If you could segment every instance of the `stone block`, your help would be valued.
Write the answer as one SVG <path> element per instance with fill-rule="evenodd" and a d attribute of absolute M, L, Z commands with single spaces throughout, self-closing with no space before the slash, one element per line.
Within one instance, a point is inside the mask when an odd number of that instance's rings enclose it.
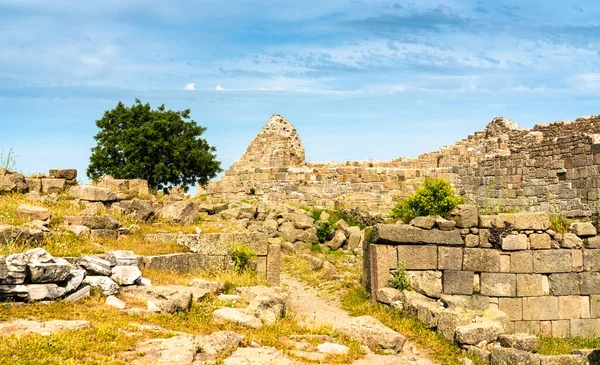
<path fill-rule="evenodd" d="M 552 321 L 540 321 L 540 335 L 543 336 L 551 336 L 552 334 Z"/>
<path fill-rule="evenodd" d="M 433 270 L 437 269 L 437 247 L 432 245 L 425 246 L 417 245 L 401 245 L 397 246 L 398 258 L 398 262 L 404 261 L 405 267 L 408 270 Z"/>
<path fill-rule="evenodd" d="M 511 256 L 509 255 L 504 255 L 504 254 L 500 256 L 500 272 L 503 273 L 507 273 L 511 272 L 510 267 L 511 269 Z"/>
<path fill-rule="evenodd" d="M 569 337 L 570 329 L 570 321 L 568 320 L 554 320 L 556 321 L 551 321 L 551 334 L 553 337 L 562 338 Z"/>
<path fill-rule="evenodd" d="M 525 250 L 529 248 L 529 241 L 527 235 L 523 234 L 519 234 L 515 235 L 508 235 L 502 239 L 502 249 L 507 251 Z"/>
<path fill-rule="evenodd" d="M 379 288 L 387 287 L 391 277 L 390 273 L 390 269 L 397 267 L 398 263 L 396 247 L 385 245 L 377 245 L 371 244 L 368 245 L 369 249 L 370 271 L 371 271 L 370 280 L 370 285 L 372 297 L 376 298 L 377 292 Z"/>
<path fill-rule="evenodd" d="M 530 248 L 533 249 L 550 249 L 551 247 L 551 238 L 548 234 L 544 233 L 534 233 L 529 236 L 530 244 Z"/>
<path fill-rule="evenodd" d="M 34 220 L 40 220 L 44 221 L 50 218 L 50 210 L 46 208 L 28 205 L 24 204 L 20 204 L 16 210 L 16 216 Z"/>
<path fill-rule="evenodd" d="M 517 333 L 522 332 L 526 333 L 539 334 L 541 333 L 541 323 L 540 321 L 532 320 L 524 320 L 522 321 L 518 321 L 512 322 L 512 331 L 510 332 Z"/>
<path fill-rule="evenodd" d="M 471 323 L 471 318 L 464 313 L 465 312 L 460 312 L 448 310 L 444 310 L 439 313 L 438 318 L 438 323 L 436 331 L 439 334 L 450 343 L 454 342 L 456 330 L 457 327 L 467 325 Z"/>
<path fill-rule="evenodd" d="M 572 253 L 572 270 L 575 272 L 579 272 L 583 271 L 583 252 L 580 250 L 572 250 L 571 255 Z"/>
<path fill-rule="evenodd" d="M 54 300 L 63 296 L 66 292 L 65 288 L 60 287 L 56 284 L 28 284 L 27 288 L 29 295 L 28 299 L 31 301 Z"/>
<path fill-rule="evenodd" d="M 549 280 L 550 294 L 555 296 L 580 295 L 579 277 L 577 273 L 560 273 L 549 275 Z"/>
<path fill-rule="evenodd" d="M 475 345 L 480 343 L 483 341 L 491 342 L 496 340 L 499 335 L 503 332 L 503 327 L 499 322 L 493 321 L 484 321 L 479 323 L 473 323 L 466 325 L 457 327 L 455 336 L 456 342 L 462 345 Z"/>
<path fill-rule="evenodd" d="M 519 321 L 523 319 L 523 298 L 499 298 L 499 309 L 507 314 L 509 321 Z"/>
<path fill-rule="evenodd" d="M 584 247 L 583 246 L 583 241 L 579 237 L 574 234 L 570 233 L 564 233 L 566 234 L 562 234 L 562 238 L 560 240 L 560 246 L 563 248 L 571 249 Z M 555 238 L 558 236 L 556 234 Z"/>
<path fill-rule="evenodd" d="M 558 297 L 548 296 L 541 297 L 527 297 L 523 298 L 523 320 L 554 320 L 561 319 L 559 315 L 559 302 Z"/>
<path fill-rule="evenodd" d="M 529 250 L 525 250 L 523 251 L 519 251 L 511 252 L 510 257 L 511 255 L 510 266 L 510 272 L 515 273 L 533 273 L 533 267 L 532 252 Z"/>
<path fill-rule="evenodd" d="M 540 341 L 538 337 L 534 335 L 527 333 L 517 333 L 513 334 L 503 334 L 498 337 L 498 341 L 502 347 L 511 348 L 524 351 L 535 353 L 539 351 L 540 347 Z"/>
<path fill-rule="evenodd" d="M 584 240 L 585 246 L 587 248 L 595 249 L 600 248 L 600 236 L 593 236 L 595 237 L 591 237 Z"/>
<path fill-rule="evenodd" d="M 588 271 L 600 271 L 600 249 L 586 249 L 583 253 L 583 270 Z"/>
<path fill-rule="evenodd" d="M 66 185 L 66 183 L 65 179 L 53 179 L 43 178 L 42 180 L 41 178 L 42 193 L 45 194 L 50 194 L 54 193 L 58 194 L 62 193 L 65 189 Z"/>
<path fill-rule="evenodd" d="M 73 180 L 77 178 L 77 169 L 50 169 L 49 172 L 49 177 L 52 178 L 64 179 L 69 180 Z"/>
<path fill-rule="evenodd" d="M 268 246 L 267 259 L 266 278 L 268 283 L 271 285 L 278 286 L 280 283 L 280 277 L 281 267 L 282 253 L 280 245 L 271 244 Z"/>
<path fill-rule="evenodd" d="M 516 230 L 540 230 L 544 231 L 550 228 L 551 225 L 549 215 L 545 213 L 503 213 L 495 215 L 483 215 L 479 216 L 479 226 L 482 228 L 492 228 L 492 224 L 494 224 L 500 228 L 505 228 L 505 222 L 511 223 Z"/>
<path fill-rule="evenodd" d="M 459 271 L 447 270 L 443 272 L 443 294 L 473 295 L 473 283 L 474 271 Z"/>
<path fill-rule="evenodd" d="M 60 282 L 66 279 L 73 267 L 69 263 L 62 259 L 58 259 L 56 263 L 47 263 L 33 262 L 27 265 L 27 272 L 28 282 L 33 283 L 41 283 Z"/>
<path fill-rule="evenodd" d="M 478 247 L 480 244 L 480 238 L 478 235 L 472 234 L 467 234 L 465 237 L 465 246 L 468 247 Z"/>
<path fill-rule="evenodd" d="M 403 298 L 402 292 L 396 289 L 389 287 L 378 288 L 376 299 L 380 302 L 388 305 Z"/>
<path fill-rule="evenodd" d="M 77 185 L 79 186 L 74 186 L 68 191 L 72 198 L 77 199 L 89 201 L 93 201 L 108 202 L 117 200 L 116 194 L 107 188 L 98 187 L 90 185 Z"/>
<path fill-rule="evenodd" d="M 533 267 L 535 273 L 549 273 L 572 272 L 572 259 L 571 250 L 537 250 L 533 252 Z"/>
<path fill-rule="evenodd" d="M 436 217 L 434 216 L 425 216 L 421 217 L 416 217 L 410 221 L 410 225 L 415 227 L 424 229 L 429 230 L 433 228 L 435 226 L 436 222 Z"/>
<path fill-rule="evenodd" d="M 600 318 L 600 295 L 592 295 L 589 300 L 590 304 L 590 317 L 593 318 Z"/>
<path fill-rule="evenodd" d="M 582 295 L 600 295 L 600 272 L 584 272 L 577 274 L 579 275 L 580 291 Z"/>
<path fill-rule="evenodd" d="M 465 248 L 463 258 L 463 270 L 479 272 L 500 272 L 500 251 L 494 249 L 476 248 Z"/>
<path fill-rule="evenodd" d="M 377 224 L 373 229 L 371 237 L 371 242 L 378 244 L 425 244 L 448 245 L 464 245 L 464 242 L 458 231 L 425 230 L 402 224 Z"/>
<path fill-rule="evenodd" d="M 481 294 L 494 297 L 512 297 L 516 296 L 516 274 L 500 273 L 481 273 Z"/>
<path fill-rule="evenodd" d="M 478 223 L 478 208 L 473 205 L 461 204 L 451 211 L 449 215 L 449 218 L 455 221 L 457 228 L 467 228 L 476 227 Z"/>
<path fill-rule="evenodd" d="M 570 335 L 573 337 L 596 337 L 600 336 L 600 319 L 574 319 L 570 321 Z"/>
<path fill-rule="evenodd" d="M 440 271 L 430 270 L 426 270 L 424 271 L 406 271 L 406 275 L 413 289 L 417 292 L 432 298 L 440 298 L 442 294 L 442 274 Z"/>
<path fill-rule="evenodd" d="M 580 297 L 581 301 L 581 318 L 592 318 L 591 316 L 590 301 L 590 297 L 588 296 L 582 296 Z"/>
<path fill-rule="evenodd" d="M 559 319 L 579 319 L 581 316 L 581 300 L 579 296 L 559 296 Z"/>
<path fill-rule="evenodd" d="M 525 297 L 540 296 L 544 295 L 543 286 L 543 281 L 544 275 L 538 274 L 517 274 L 517 297 Z"/>
<path fill-rule="evenodd" d="M 589 237 L 596 236 L 597 232 L 596 228 L 594 226 L 591 222 L 574 222 L 570 224 L 569 230 L 570 232 L 580 237 Z"/>
<path fill-rule="evenodd" d="M 539 361 L 534 354 L 524 351 L 511 348 L 499 347 L 494 347 L 490 349 L 491 354 L 490 359 L 490 363 L 493 365 L 517 365 L 515 364 L 524 365 L 539 365 Z"/>
<path fill-rule="evenodd" d="M 462 247 L 449 247 L 440 246 L 438 249 L 438 270 L 462 270 L 463 252 Z"/>
<path fill-rule="evenodd" d="M 539 355 L 537 356 L 540 365 L 586 365 L 589 363 L 580 356 L 578 355 Z"/>

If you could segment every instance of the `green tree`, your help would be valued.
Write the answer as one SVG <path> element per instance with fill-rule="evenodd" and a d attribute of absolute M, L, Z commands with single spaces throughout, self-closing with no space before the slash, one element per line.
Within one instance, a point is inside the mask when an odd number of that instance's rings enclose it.
<path fill-rule="evenodd" d="M 187 190 L 189 185 L 199 184 L 204 186 L 221 171 L 220 164 L 216 159 L 216 149 L 208 144 L 201 136 L 207 129 L 190 120 L 190 110 L 176 111 L 168 110 L 162 105 L 154 111 L 148 103 L 144 104 L 138 98 L 131 107 L 126 107 L 121 101 L 114 109 L 106 111 L 101 119 L 95 123 L 100 130 L 94 138 L 97 142 L 97 146 L 93 148 L 87 173 L 88 177 L 95 180 L 106 174 L 118 179 L 146 179 L 151 188 L 166 191 L 170 186 L 183 187 Z"/>
<path fill-rule="evenodd" d="M 394 218 L 400 218 L 406 221 L 418 216 L 438 215 L 443 216 L 448 213 L 458 205 L 464 203 L 465 199 L 461 196 L 456 196 L 452 187 L 448 182 L 443 179 L 439 178 L 434 179 L 426 178 L 422 186 L 411 196 L 400 202 L 392 209 L 391 216 Z"/>

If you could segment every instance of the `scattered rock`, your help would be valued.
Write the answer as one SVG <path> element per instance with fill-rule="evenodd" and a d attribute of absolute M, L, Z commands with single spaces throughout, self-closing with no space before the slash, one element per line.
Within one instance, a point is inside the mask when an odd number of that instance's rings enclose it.
<path fill-rule="evenodd" d="M 325 244 L 329 247 L 333 249 L 337 249 L 341 247 L 345 242 L 347 238 L 345 234 L 342 230 L 336 230 L 333 237 L 331 240 L 325 242 Z"/>
<path fill-rule="evenodd" d="M 462 326 L 456 327 L 456 340 L 459 344 L 476 345 L 484 341 L 489 342 L 495 341 L 503 331 L 503 327 L 500 323 L 493 321 L 486 321 L 479 323 L 474 323 Z"/>
<path fill-rule="evenodd" d="M 87 273 L 91 275 L 96 275 L 111 276 L 111 264 L 109 261 L 96 257 L 88 256 L 84 256 L 77 261 L 77 265 L 86 270 Z"/>
<path fill-rule="evenodd" d="M 199 216 L 198 208 L 198 204 L 194 202 L 188 201 L 179 201 L 175 202 L 170 202 L 165 205 L 159 212 L 159 216 L 165 219 L 173 221 L 178 223 L 187 224 L 191 223 L 197 220 Z"/>
<path fill-rule="evenodd" d="M 597 234 L 597 230 L 595 226 L 590 222 L 575 222 L 570 224 L 569 231 L 580 237 L 589 237 L 596 236 Z"/>
<path fill-rule="evenodd" d="M 365 344 L 373 351 L 390 350 L 396 353 L 401 353 L 406 339 L 406 338 L 393 330 L 384 325 L 376 319 L 370 316 L 363 316 L 359 317 L 353 318 L 347 323 L 342 325 L 340 329 L 345 335 L 352 337 Z"/>
<path fill-rule="evenodd" d="M 502 347 L 508 347 L 529 352 L 535 353 L 539 351 L 540 345 L 540 341 L 538 337 L 534 335 L 526 333 L 517 333 L 513 334 L 506 334 L 498 336 L 498 340 Z"/>
<path fill-rule="evenodd" d="M 248 314 L 244 312 L 239 309 L 233 308 L 222 308 L 213 312 L 212 318 L 215 322 L 222 323 L 231 323 L 249 327 L 252 328 L 261 328 L 263 325 L 261 321 L 256 317 L 252 315 Z"/>
<path fill-rule="evenodd" d="M 319 352 L 327 354 L 340 355 L 344 355 L 348 354 L 350 350 L 347 346 L 342 345 L 329 342 L 325 342 L 325 343 L 318 345 L 317 348 Z"/>
<path fill-rule="evenodd" d="M 192 288 L 179 286 L 133 286 L 121 288 L 123 295 L 129 295 L 139 299 L 150 301 L 159 308 L 160 311 L 171 314 L 178 312 L 187 312 L 191 307 L 194 296 Z M 204 295 L 208 292 L 203 291 Z"/>
<path fill-rule="evenodd" d="M 95 288 L 99 289 L 102 293 L 102 294 L 106 296 L 110 295 L 114 295 L 118 293 L 120 288 L 119 285 L 109 278 L 105 276 L 88 276 L 84 279 L 83 283 Z"/>
<path fill-rule="evenodd" d="M 270 347 L 266 347 L 254 348 L 250 347 L 246 348 L 240 347 L 229 357 L 222 362 L 223 365 L 293 365 L 294 363 L 289 358 L 285 356 L 283 352 Z"/>
<path fill-rule="evenodd" d="M 141 277 L 141 272 L 137 266 L 131 266 L 117 265 L 112 268 L 111 273 L 111 279 L 117 283 L 117 284 L 122 286 L 131 285 L 135 284 Z"/>
<path fill-rule="evenodd" d="M 60 287 L 56 284 L 27 284 L 27 290 L 29 295 L 28 300 L 33 301 L 54 300 L 63 296 L 66 292 L 65 288 Z"/>
<path fill-rule="evenodd" d="M 107 254 L 106 259 L 110 264 L 112 266 L 120 265 L 123 266 L 137 266 L 138 262 L 138 256 L 134 254 L 134 251 L 121 250 L 119 251 L 113 251 Z"/>
<path fill-rule="evenodd" d="M 69 192 L 72 198 L 77 199 L 89 201 L 109 202 L 117 200 L 116 194 L 107 188 L 97 187 L 90 185 L 79 185 L 71 187 Z"/>
<path fill-rule="evenodd" d="M 126 305 L 127 304 L 118 298 L 112 295 L 111 295 L 106 298 L 106 305 L 114 307 L 118 309 L 125 309 Z"/>
<path fill-rule="evenodd" d="M 86 329 L 92 327 L 90 322 L 81 320 L 56 320 L 41 322 L 30 320 L 20 320 L 22 319 L 0 323 L 0 336 L 7 336 L 14 335 L 19 336 L 33 334 L 37 334 L 45 336 L 62 331 L 69 331 Z"/>
<path fill-rule="evenodd" d="M 437 217 L 435 216 L 425 216 L 423 217 L 417 217 L 413 219 L 409 222 L 410 225 L 416 227 L 429 230 L 433 228 L 435 226 Z"/>
<path fill-rule="evenodd" d="M 22 204 L 17 207 L 16 212 L 17 216 L 30 219 L 42 220 L 43 221 L 50 219 L 50 210 L 46 208 L 28 205 Z"/>
<path fill-rule="evenodd" d="M 401 291 L 398 290 L 393 288 L 387 287 L 382 287 L 384 288 L 379 288 L 377 291 L 377 300 L 382 303 L 386 304 L 390 304 L 397 301 L 402 299 L 403 296 Z"/>
<path fill-rule="evenodd" d="M 211 281 L 199 278 L 196 278 L 191 281 L 189 285 L 197 288 L 204 289 L 211 293 L 217 293 L 223 290 L 224 286 L 224 282 L 219 282 Z"/>

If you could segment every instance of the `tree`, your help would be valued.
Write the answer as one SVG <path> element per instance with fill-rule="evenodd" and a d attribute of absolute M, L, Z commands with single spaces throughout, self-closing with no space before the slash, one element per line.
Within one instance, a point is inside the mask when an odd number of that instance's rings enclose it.
<path fill-rule="evenodd" d="M 170 187 L 186 187 L 197 184 L 205 185 L 221 171 L 220 162 L 216 161 L 216 149 L 208 144 L 205 139 L 199 138 L 207 129 L 197 125 L 195 121 L 190 120 L 190 110 L 176 111 L 168 110 L 162 105 L 154 111 L 148 103 L 144 104 L 138 98 L 131 107 L 126 107 L 121 101 L 114 109 L 106 111 L 101 119 L 95 122 L 100 131 L 94 138 L 97 142 L 97 146 L 93 148 L 89 166 L 86 172 L 89 179 L 96 180 L 106 174 L 118 179 L 147 179 L 150 188 L 165 191 Z"/>

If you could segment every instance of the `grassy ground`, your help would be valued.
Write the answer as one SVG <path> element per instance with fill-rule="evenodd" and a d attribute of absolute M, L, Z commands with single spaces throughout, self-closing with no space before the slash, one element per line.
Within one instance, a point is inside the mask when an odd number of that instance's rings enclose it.
<path fill-rule="evenodd" d="M 545 355 L 553 355 L 570 354 L 573 349 L 596 349 L 600 348 L 600 338 L 583 338 L 579 337 L 571 338 L 564 338 L 542 337 L 541 340 L 541 345 L 539 353 Z"/>

